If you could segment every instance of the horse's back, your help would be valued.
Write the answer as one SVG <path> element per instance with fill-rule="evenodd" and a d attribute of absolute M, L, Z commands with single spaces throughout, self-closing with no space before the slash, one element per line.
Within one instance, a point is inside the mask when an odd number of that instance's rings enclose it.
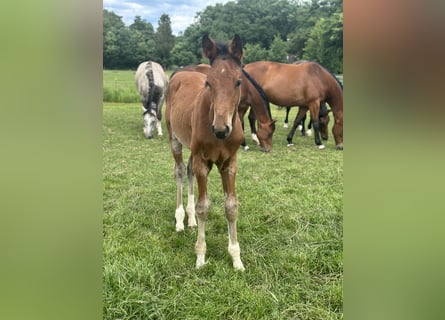
<path fill-rule="evenodd" d="M 183 144 L 190 148 L 192 123 L 192 115 L 197 98 L 204 86 L 207 77 L 202 73 L 190 71 L 182 71 L 177 73 L 170 79 L 166 95 L 166 109 L 165 113 L 167 125 L 172 134 L 180 140 L 182 144 Z"/>

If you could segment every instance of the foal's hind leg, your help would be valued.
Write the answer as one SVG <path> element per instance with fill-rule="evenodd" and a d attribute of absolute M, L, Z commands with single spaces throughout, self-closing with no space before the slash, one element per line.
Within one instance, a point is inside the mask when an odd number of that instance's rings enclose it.
<path fill-rule="evenodd" d="M 198 186 L 198 199 L 196 203 L 196 214 L 198 218 L 198 235 L 197 240 L 195 246 L 195 251 L 197 256 L 196 263 L 196 268 L 199 268 L 205 264 L 206 243 L 205 240 L 205 225 L 208 215 L 210 208 L 210 201 L 207 195 L 207 179 L 210 168 L 208 163 L 204 161 L 199 157 L 193 157 L 193 170 L 195 174 L 197 180 Z"/>
<path fill-rule="evenodd" d="M 183 221 L 184 221 L 185 214 L 182 201 L 183 179 L 184 179 L 185 167 L 182 156 L 182 144 L 174 137 L 171 142 L 171 150 L 175 161 L 174 172 L 174 177 L 176 181 L 177 191 L 177 202 L 175 214 L 176 224 L 176 231 L 178 232 L 184 230 L 184 225 Z"/>
<path fill-rule="evenodd" d="M 194 176 L 192 168 L 193 163 L 193 159 L 192 156 L 190 156 L 187 167 L 188 185 L 188 194 L 186 211 L 188 216 L 188 226 L 191 227 L 195 227 L 197 224 L 195 214 L 194 190 Z"/>

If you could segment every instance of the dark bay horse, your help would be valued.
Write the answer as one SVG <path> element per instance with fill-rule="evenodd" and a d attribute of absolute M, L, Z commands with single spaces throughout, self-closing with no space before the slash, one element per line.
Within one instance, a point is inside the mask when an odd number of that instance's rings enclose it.
<path fill-rule="evenodd" d="M 144 123 L 143 131 L 146 138 L 153 138 L 155 126 L 157 129 L 158 135 L 162 135 L 161 118 L 162 120 L 162 108 L 164 100 L 164 95 L 168 82 L 168 78 L 161 65 L 153 61 L 145 61 L 139 65 L 135 74 L 135 81 L 136 87 L 141 97 Z"/>
<path fill-rule="evenodd" d="M 195 225 L 195 211 L 198 218 L 198 235 L 195 247 L 197 257 L 196 264 L 197 269 L 205 264 L 206 243 L 205 238 L 205 224 L 210 208 L 210 200 L 207 194 L 207 178 L 212 167 L 215 163 L 221 176 L 224 193 L 225 214 L 228 222 L 229 243 L 228 251 L 232 258 L 233 266 L 236 270 L 245 270 L 240 257 L 240 248 L 237 238 L 237 231 L 236 224 L 238 213 L 238 203 L 235 190 L 235 178 L 237 171 L 237 152 L 243 139 L 243 132 L 237 109 L 241 96 L 241 88 L 242 78 L 241 61 L 243 54 L 241 38 L 236 34 L 232 40 L 225 42 L 216 42 L 205 35 L 202 39 L 203 56 L 209 58 L 211 67 L 207 75 L 197 72 L 186 71 L 177 73 L 171 77 L 166 96 L 166 124 L 168 129 L 170 145 L 175 162 L 174 174 L 177 186 L 176 231 L 184 230 L 183 221 L 185 215 L 182 203 L 182 189 L 185 170 L 182 154 L 182 147 L 186 146 L 191 152 L 187 168 L 187 174 L 189 179 L 187 212 L 189 216 L 188 222 L 190 227 Z M 197 178 L 198 190 L 198 197 L 195 208 L 191 205 L 193 201 L 193 176 Z"/>
<path fill-rule="evenodd" d="M 288 145 L 292 145 L 292 138 L 299 123 L 309 109 L 314 131 L 315 144 L 321 149 L 324 147 L 320 139 L 320 124 L 319 119 L 320 103 L 328 102 L 334 117 L 334 124 L 332 130 L 337 150 L 343 150 L 343 92 L 342 87 L 338 80 L 327 70 L 317 63 L 313 62 L 308 62 L 297 64 L 287 64 L 265 61 L 258 61 L 245 65 L 244 69 L 253 77 L 266 93 L 269 101 L 279 106 L 300 106 L 299 111 L 295 120 L 292 128 L 287 137 Z"/>
<path fill-rule="evenodd" d="M 238 107 L 238 112 L 244 131 L 244 116 L 250 106 L 254 113 L 254 119 L 258 119 L 258 130 L 251 128 L 253 140 L 258 142 L 264 152 L 269 152 L 272 147 L 272 139 L 275 128 L 275 122 L 277 121 L 272 119 L 269 102 L 266 95 L 260 86 L 243 70 L 241 86 L 241 96 L 240 103 Z M 191 71 L 195 71 L 203 73 L 207 75 L 211 70 L 211 66 L 206 64 L 195 65 L 187 66 L 174 72 Z M 242 145 L 246 151 L 249 149 L 244 138 Z"/>
<path fill-rule="evenodd" d="M 320 108 L 319 114 L 320 130 L 320 135 L 323 140 L 328 140 L 328 128 L 329 118 L 328 113 L 331 111 L 326 108 L 326 103 L 321 103 Z M 308 129 L 306 132 L 305 122 L 307 117 L 305 113 L 297 127 L 297 130 L 301 131 L 301 136 L 311 136 L 312 134 L 311 129 L 312 125 L 312 121 L 310 120 L 308 125 Z M 290 111 L 291 107 L 286 107 L 286 114 L 284 122 L 283 128 L 288 128 L 289 116 Z"/>

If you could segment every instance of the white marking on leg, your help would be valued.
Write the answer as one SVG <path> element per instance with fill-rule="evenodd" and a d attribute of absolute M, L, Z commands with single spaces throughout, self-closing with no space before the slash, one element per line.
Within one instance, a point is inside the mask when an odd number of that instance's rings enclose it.
<path fill-rule="evenodd" d="M 302 131 L 302 127 L 303 129 L 302 125 L 298 125 L 297 128 L 298 131 Z"/>
<path fill-rule="evenodd" d="M 312 136 L 312 130 L 310 129 L 308 129 L 305 133 L 306 136 Z"/>
<path fill-rule="evenodd" d="M 319 145 L 318 148 L 320 150 L 325 149 L 325 147 L 322 143 L 322 145 Z"/>
<path fill-rule="evenodd" d="M 258 146 L 259 144 L 260 146 L 260 142 L 256 134 L 254 133 L 252 133 L 252 140 L 256 142 Z"/>
<path fill-rule="evenodd" d="M 199 268 L 205 264 L 206 243 L 205 240 L 205 225 L 209 210 L 210 210 L 210 200 L 206 197 L 201 201 L 198 200 L 196 208 L 198 219 L 198 235 L 197 240 L 195 246 L 195 250 L 197 257 L 196 264 L 196 268 Z"/>
<path fill-rule="evenodd" d="M 158 135 L 161 136 L 163 135 L 161 121 L 157 121 L 156 128 L 157 126 Z"/>
<path fill-rule="evenodd" d="M 232 244 L 230 240 L 229 238 L 229 240 L 228 251 L 231 256 L 233 261 L 233 265 L 234 269 L 242 271 L 245 271 L 245 269 L 242 262 L 240 258 L 240 250 L 239 243 Z"/>
<path fill-rule="evenodd" d="M 244 151 L 248 151 L 250 148 L 247 144 L 244 148 Z"/>
<path fill-rule="evenodd" d="M 193 227 L 197 226 L 197 223 L 195 215 L 195 211 L 194 194 L 188 194 L 187 206 L 186 210 L 188 217 L 188 225 L 189 227 Z"/>
<path fill-rule="evenodd" d="M 182 205 L 179 205 L 181 206 L 177 208 L 175 212 L 176 226 L 176 231 L 179 232 L 184 230 L 184 223 L 183 223 L 185 215 L 184 209 Z"/>
<path fill-rule="evenodd" d="M 288 128 L 288 123 L 284 123 L 283 126 L 283 128 Z"/>
<path fill-rule="evenodd" d="M 288 146 L 286 147 L 290 147 L 294 145 L 293 143 L 291 143 L 286 145 Z"/>

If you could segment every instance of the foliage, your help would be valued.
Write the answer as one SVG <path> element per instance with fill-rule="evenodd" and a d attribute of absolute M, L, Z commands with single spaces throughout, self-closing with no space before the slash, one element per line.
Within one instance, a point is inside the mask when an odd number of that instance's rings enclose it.
<path fill-rule="evenodd" d="M 304 50 L 303 58 L 309 60 L 315 60 L 325 67 L 336 72 L 342 72 L 342 68 L 343 50 L 339 50 L 343 45 L 343 13 L 334 13 L 330 18 L 321 18 L 312 29 Z"/>
<path fill-rule="evenodd" d="M 343 4 L 342 0 L 320 0 L 304 1 L 282 0 L 238 0 L 211 6 L 196 14 L 196 22 L 187 27 L 179 36 L 172 35 L 170 18 L 166 13 L 160 17 L 157 30 L 153 32 L 153 26 L 136 15 L 134 23 L 130 27 L 126 27 L 119 16 L 104 9 L 104 67 L 111 69 L 135 68 L 140 62 L 151 59 L 159 62 L 166 68 L 172 65 L 181 66 L 201 62 L 201 37 L 205 33 L 216 39 L 230 39 L 236 33 L 242 37 L 245 47 L 245 63 L 260 60 L 268 60 L 286 62 L 304 58 L 316 60 L 335 73 L 342 73 L 343 43 Z"/>
<path fill-rule="evenodd" d="M 295 147 L 286 147 L 287 129 L 282 128 L 285 111 L 271 106 L 272 116 L 278 120 L 271 153 L 261 153 L 247 134 L 246 139 L 252 149 L 248 152 L 238 151 L 238 170 L 236 184 L 239 203 L 238 233 L 245 270 L 244 274 L 233 270 L 227 248 L 227 226 L 220 178 L 216 169 L 211 171 L 209 177 L 209 196 L 212 202 L 211 210 L 206 227 L 207 255 L 208 263 L 200 270 L 194 269 L 195 255 L 196 229 L 175 233 L 174 215 L 176 200 L 176 186 L 173 176 L 173 162 L 164 121 L 164 136 L 148 140 L 143 137 L 140 104 L 105 104 L 103 108 L 103 238 L 104 319 L 335 319 L 343 319 L 342 294 L 343 269 L 342 254 L 342 237 L 343 152 L 336 151 L 332 137 L 327 141 L 325 150 L 320 151 L 315 147 L 313 137 L 294 136 Z M 190 152 L 185 150 L 185 160 Z"/>

